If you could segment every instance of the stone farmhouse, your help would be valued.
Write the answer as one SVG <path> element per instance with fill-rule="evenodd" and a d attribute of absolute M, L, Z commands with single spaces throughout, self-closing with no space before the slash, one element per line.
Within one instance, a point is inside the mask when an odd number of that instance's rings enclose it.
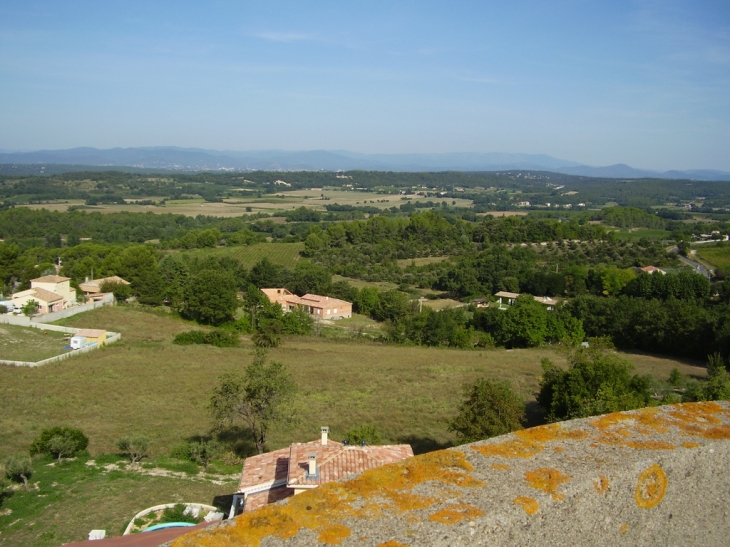
<path fill-rule="evenodd" d="M 59 311 L 67 308 L 76 303 L 76 290 L 70 287 L 70 278 L 54 275 L 47 275 L 42 277 L 30 280 L 31 288 L 27 290 L 18 292 L 12 295 L 12 302 L 15 308 L 20 308 L 26 305 L 29 301 L 34 300 L 38 305 L 38 313 L 43 314 Z"/>
<path fill-rule="evenodd" d="M 234 497 L 231 512 L 231 517 L 244 512 L 249 512 L 263 506 L 318 487 L 323 484 L 353 476 L 366 470 L 402 460 L 413 456 L 411 445 L 366 446 L 353 446 L 328 439 L 329 427 L 321 427 L 321 440 L 304 443 L 294 443 L 290 447 L 250 457 L 245 460 L 238 490 Z"/>
<path fill-rule="evenodd" d="M 337 319 L 350 318 L 352 315 L 352 303 L 334 298 L 312 294 L 306 294 L 301 297 L 296 295 L 284 288 L 262 288 L 261 291 L 268 297 L 271 302 L 280 304 L 285 312 L 290 311 L 299 306 L 318 319 Z"/>

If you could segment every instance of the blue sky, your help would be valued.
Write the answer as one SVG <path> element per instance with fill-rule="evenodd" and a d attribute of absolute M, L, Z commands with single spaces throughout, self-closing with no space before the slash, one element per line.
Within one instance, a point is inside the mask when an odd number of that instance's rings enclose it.
<path fill-rule="evenodd" d="M 440 152 L 505 152 L 542 153 L 591 165 L 626 163 L 638 168 L 667 169 L 706 168 L 730 170 L 730 1 L 604 1 L 590 0 L 527 2 L 431 2 L 225 1 L 189 2 L 3 0 L 0 4 L 0 149 L 49 149 L 91 146 L 100 148 L 167 145 L 221 149 L 349 150 L 367 153 Z"/>

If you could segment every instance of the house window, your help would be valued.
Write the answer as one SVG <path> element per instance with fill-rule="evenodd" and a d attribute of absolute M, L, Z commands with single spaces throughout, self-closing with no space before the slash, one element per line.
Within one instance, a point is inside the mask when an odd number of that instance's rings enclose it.
<path fill-rule="evenodd" d="M 336 307 L 333 311 L 334 314 L 336 314 L 338 310 L 337 309 Z"/>

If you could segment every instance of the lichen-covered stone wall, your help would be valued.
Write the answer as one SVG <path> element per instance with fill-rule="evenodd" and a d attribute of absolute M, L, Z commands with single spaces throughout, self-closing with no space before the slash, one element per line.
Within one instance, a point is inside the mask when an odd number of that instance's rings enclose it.
<path fill-rule="evenodd" d="M 228 524 L 179 538 L 172 547 L 213 547 L 291 545 L 349 545 L 381 547 L 485 545 L 555 546 L 572 545 L 670 545 L 730 546 L 730 402 L 671 405 L 537 427 L 482 442 L 427 454 L 364 473 L 351 480 L 332 484 L 242 516 Z"/>

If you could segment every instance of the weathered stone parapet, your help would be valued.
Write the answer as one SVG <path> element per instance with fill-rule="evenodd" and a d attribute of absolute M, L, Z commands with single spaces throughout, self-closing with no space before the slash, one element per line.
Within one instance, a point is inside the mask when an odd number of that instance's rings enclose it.
<path fill-rule="evenodd" d="M 239 517 L 234 523 L 184 536 L 173 542 L 174 547 L 204 546 L 347 545 L 386 547 L 484 545 L 556 546 L 561 545 L 729 545 L 730 531 L 730 402 L 671 405 L 543 426 L 457 448 L 427 454 L 366 472 L 351 480 L 331 484 Z"/>

